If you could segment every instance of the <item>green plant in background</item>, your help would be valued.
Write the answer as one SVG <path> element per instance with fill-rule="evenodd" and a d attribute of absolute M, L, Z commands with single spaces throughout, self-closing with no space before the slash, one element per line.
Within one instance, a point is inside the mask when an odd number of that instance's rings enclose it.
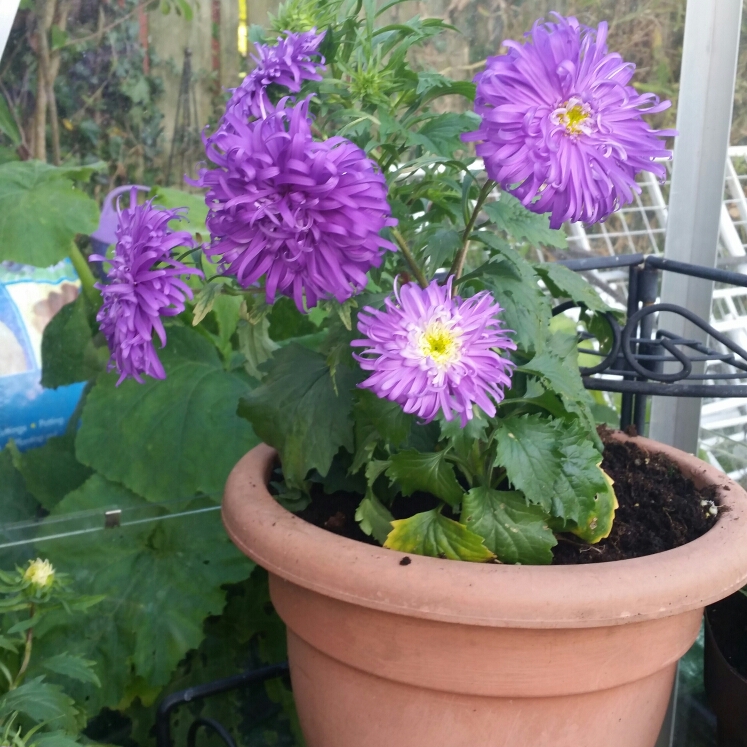
<path fill-rule="evenodd" d="M 162 171 L 160 167 L 163 116 L 156 104 L 163 91 L 163 80 L 150 72 L 145 62 L 148 52 L 140 46 L 138 15 L 156 9 L 192 20 L 192 0 L 125 0 L 120 3 L 99 2 L 79 3 L 68 0 L 23 0 L 0 67 L 0 161 L 32 158 L 60 165 L 74 159 L 77 163 L 99 161 L 108 165 L 104 173 L 98 172 L 92 188 L 105 193 L 123 181 L 156 183 Z M 152 51 L 149 56 L 154 64 L 159 61 Z"/>
<path fill-rule="evenodd" d="M 39 645 L 50 629 L 50 621 L 61 616 L 82 624 L 81 617 L 104 598 L 77 594 L 68 576 L 56 571 L 48 559 L 29 560 L 26 568 L 16 568 L 15 572 L 0 571 L 0 688 L 0 727 L 3 731 L 3 744 L 15 747 L 67 747 L 78 744 L 78 736 L 86 724 L 85 710 L 66 693 L 71 682 L 81 682 L 94 687 L 101 686 L 93 661 L 63 650 L 39 654 Z"/>
<path fill-rule="evenodd" d="M 67 435 L 49 440 L 45 446 L 22 453 L 11 443 L 0 455 L 0 524 L 51 514 L 57 520 L 116 507 L 150 521 L 88 537 L 83 543 L 77 535 L 45 543 L 44 549 L 55 566 L 68 568 L 79 589 L 107 596 L 85 623 L 62 614 L 49 614 L 44 635 L 36 644 L 41 656 L 53 656 L 61 650 L 96 664 L 102 686 L 79 680 L 68 688 L 85 713 L 81 725 L 103 712 L 125 713 L 133 737 L 141 745 L 151 740 L 157 700 L 168 691 L 204 681 L 205 670 L 197 652 L 225 606 L 229 586 L 247 579 L 254 568 L 226 539 L 216 508 L 231 464 L 258 442 L 248 423 L 235 414 L 236 403 L 250 383 L 240 365 L 226 366 L 223 357 L 238 324 L 227 307 L 214 338 L 195 335 L 185 328 L 184 344 L 171 349 L 177 355 L 167 362 L 173 384 L 167 389 L 134 392 L 130 405 L 123 401 L 123 420 L 113 425 L 103 420 L 91 430 L 76 432 L 79 413 L 72 418 Z M 99 294 L 93 287 L 94 278 L 80 250 L 81 235 L 92 233 L 98 223 L 98 205 L 82 188 L 98 167 L 58 167 L 30 161 L 0 164 L 0 260 L 45 266 L 69 257 L 81 272 L 85 292 L 53 318 L 42 344 L 44 386 L 56 387 L 79 381 L 90 380 L 90 397 L 100 399 L 102 418 L 110 406 L 106 397 L 122 395 L 104 371 L 107 354 L 94 330 Z M 282 628 L 276 617 L 269 615 L 243 637 L 212 645 L 210 655 L 221 654 L 211 665 L 215 677 L 263 662 L 268 651 L 276 662 L 284 658 L 284 650 L 258 648 L 258 641 Z M 254 693 L 255 698 L 266 701 L 262 729 L 289 734 L 290 722 L 265 695 Z M 158 455 L 141 433 L 154 427 L 172 447 Z M 160 203 L 190 202 L 190 195 L 163 188 L 157 192 Z M 98 467 L 92 468 L 77 450 L 82 436 Z M 206 235 L 205 227 L 192 223 L 194 233 Z M 195 198 L 192 213 L 199 220 L 199 202 Z M 273 683 L 275 700 L 286 697 Z M 123 460 L 123 436 L 131 453 Z M 250 587 L 260 596 L 264 581 Z M 102 441 L 98 427 L 108 434 Z M 105 728 L 100 739 L 108 742 Z"/>

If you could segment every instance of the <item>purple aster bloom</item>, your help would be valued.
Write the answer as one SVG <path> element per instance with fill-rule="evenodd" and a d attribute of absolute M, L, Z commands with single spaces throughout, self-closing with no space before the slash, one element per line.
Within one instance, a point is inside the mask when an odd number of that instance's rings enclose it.
<path fill-rule="evenodd" d="M 661 102 L 653 93 L 639 94 L 629 83 L 636 67 L 606 50 L 607 24 L 602 22 L 596 30 L 580 25 L 577 20 L 555 14 L 556 22 L 537 21 L 524 43 L 505 41 L 509 53 L 488 59 L 486 70 L 476 76 L 477 90 L 474 109 L 482 118 L 479 130 L 464 136 L 464 140 L 478 140 L 477 153 L 484 158 L 487 175 L 521 200 L 526 207 L 536 213 L 551 212 L 550 227 L 557 228 L 565 221 L 601 222 L 641 191 L 634 178 L 644 169 L 663 179 L 666 167 L 652 159 L 672 157 L 662 138 L 675 135 L 674 131 L 655 131 L 640 116 L 660 112 L 669 107 L 670 101 Z"/>
<path fill-rule="evenodd" d="M 227 110 L 233 110 L 242 120 L 250 116 L 265 117 L 273 108 L 266 96 L 266 88 L 273 84 L 284 87 L 295 93 L 299 92 L 304 80 L 323 80 L 319 70 L 324 70 L 324 58 L 318 52 L 326 32 L 318 33 L 313 28 L 311 31 L 300 33 L 285 32 L 285 37 L 278 37 L 276 45 L 256 44 L 256 55 L 251 56 L 256 65 L 255 69 L 245 77 L 240 86 L 233 90 L 233 94 L 227 105 Z"/>
<path fill-rule="evenodd" d="M 516 346 L 497 316 L 502 310 L 488 291 L 482 291 L 467 299 L 452 296 L 452 276 L 443 287 L 435 280 L 424 290 L 412 282 L 394 290 L 395 299 L 386 299 L 385 311 L 366 307 L 359 314 L 358 329 L 367 339 L 353 341 L 352 346 L 366 348 L 361 355 L 355 355 L 362 369 L 373 373 L 359 386 L 371 389 L 377 396 L 399 403 L 407 413 L 415 413 L 427 423 L 433 420 L 441 409 L 447 421 L 458 415 L 463 428 L 473 416 L 472 405 L 476 404 L 491 418 L 496 412 L 495 404 L 504 400 L 503 387 L 510 387 L 513 364 L 495 350 L 515 350 Z"/>
<path fill-rule="evenodd" d="M 307 99 L 288 109 L 284 99 L 270 116 L 247 123 L 230 111 L 226 114 L 229 124 L 211 137 L 206 149 L 209 158 L 219 168 L 202 171 L 194 185 L 207 188 L 206 202 L 209 208 L 207 223 L 213 241 L 205 253 L 212 258 L 219 258 L 223 273 L 235 276 L 242 287 L 253 286 L 265 275 L 266 298 L 271 304 L 278 293 L 293 298 L 300 312 L 315 306 L 320 299 L 333 297 L 342 303 L 367 285 L 366 271 L 381 264 L 385 250 L 396 248 L 378 234 L 386 226 L 395 225 L 387 199 L 387 186 L 383 175 L 360 148 L 340 136 L 316 143 L 312 138 Z"/>
<path fill-rule="evenodd" d="M 173 232 L 167 225 L 171 220 L 182 218 L 179 210 L 155 209 L 150 202 L 137 206 L 137 187 L 132 187 L 130 194 L 130 208 L 117 208 L 119 216 L 114 254 L 111 260 L 101 255 L 91 255 L 90 260 L 110 263 L 107 273 L 108 283 L 95 285 L 102 293 L 103 303 L 97 317 L 102 332 L 106 337 L 111 354 L 109 369 L 116 369 L 120 374 L 117 385 L 130 376 L 142 384 L 141 373 L 160 379 L 165 378 L 165 372 L 154 347 L 154 331 L 164 347 L 166 335 L 161 317 L 175 316 L 185 310 L 185 297 L 192 299 L 192 291 L 180 276 L 203 273 L 196 269 L 188 267 L 172 257 L 172 250 L 178 247 L 194 247 L 194 241 L 188 231 Z"/>
<path fill-rule="evenodd" d="M 104 254 L 109 246 L 116 243 L 117 238 L 116 233 L 119 220 L 118 211 L 115 202 L 120 195 L 126 192 L 130 192 L 133 188 L 139 191 L 149 192 L 151 188 L 143 185 L 124 185 L 116 188 L 107 194 L 103 201 L 98 228 L 90 237 L 93 250 L 97 254 Z"/>

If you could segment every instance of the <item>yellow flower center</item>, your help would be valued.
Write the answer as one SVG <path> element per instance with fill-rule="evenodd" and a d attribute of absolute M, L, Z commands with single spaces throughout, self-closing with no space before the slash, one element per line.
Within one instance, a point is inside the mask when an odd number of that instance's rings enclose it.
<path fill-rule="evenodd" d="M 591 134 L 593 120 L 590 106 L 574 96 L 573 97 L 552 112 L 551 119 L 553 123 L 565 127 L 567 135 L 573 137 L 583 134 Z"/>
<path fill-rule="evenodd" d="M 39 588 L 45 588 L 49 586 L 53 583 L 55 574 L 55 569 L 49 561 L 38 558 L 29 562 L 29 566 L 25 571 L 23 576 L 24 580 Z"/>
<path fill-rule="evenodd" d="M 437 321 L 430 323 L 422 333 L 418 342 L 418 348 L 423 357 L 429 357 L 439 366 L 446 366 L 458 359 L 461 346 L 458 333 Z"/>

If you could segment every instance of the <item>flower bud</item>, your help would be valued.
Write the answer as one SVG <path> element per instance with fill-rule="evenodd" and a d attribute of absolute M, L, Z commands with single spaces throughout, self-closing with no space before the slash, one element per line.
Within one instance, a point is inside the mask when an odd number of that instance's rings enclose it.
<path fill-rule="evenodd" d="M 24 573 L 23 579 L 28 582 L 37 589 L 43 589 L 51 587 L 54 581 L 55 575 L 55 569 L 49 561 L 38 558 L 29 562 L 29 566 Z"/>

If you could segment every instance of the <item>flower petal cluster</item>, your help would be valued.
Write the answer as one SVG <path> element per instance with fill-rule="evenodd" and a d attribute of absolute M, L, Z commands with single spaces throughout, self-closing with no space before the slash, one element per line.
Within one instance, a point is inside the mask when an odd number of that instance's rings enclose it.
<path fill-rule="evenodd" d="M 130 207 L 125 209 L 118 207 L 119 219 L 115 249 L 111 260 L 101 255 L 91 255 L 90 261 L 108 262 L 107 283 L 95 285 L 102 292 L 103 304 L 97 316 L 101 331 L 106 337 L 111 354 L 109 369 L 116 369 L 120 374 L 118 385 L 129 376 L 142 383 L 142 374 L 161 379 L 165 378 L 165 372 L 154 347 L 154 334 L 165 346 L 166 338 L 162 317 L 174 316 L 184 311 L 186 298 L 192 298 L 192 291 L 181 277 L 192 274 L 203 275 L 198 269 L 188 267 L 172 256 L 172 250 L 178 247 L 194 247 L 194 241 L 188 231 L 173 231 L 167 226 L 170 221 L 181 218 L 180 209 L 170 210 L 153 208 L 152 201 L 137 206 L 137 190 L 133 187 L 130 194 Z"/>
<path fill-rule="evenodd" d="M 482 118 L 479 129 L 463 138 L 478 141 L 477 154 L 483 157 L 488 175 L 535 213 L 550 213 L 550 227 L 557 228 L 565 221 L 599 222 L 623 205 L 631 202 L 640 190 L 634 179 L 644 169 L 663 179 L 666 167 L 652 159 L 672 157 L 662 139 L 677 134 L 672 131 L 655 131 L 641 117 L 662 111 L 670 106 L 651 93 L 639 94 L 629 83 L 636 67 L 606 49 L 607 25 L 602 22 L 596 30 L 579 24 L 577 20 L 555 14 L 555 23 L 538 20 L 524 42 L 505 41 L 509 53 L 488 59 L 486 70 L 476 76 L 477 90 L 474 109 Z"/>
<path fill-rule="evenodd" d="M 488 291 L 483 291 L 465 300 L 452 294 L 452 276 L 443 287 L 434 280 L 425 290 L 412 282 L 394 290 L 394 298 L 386 299 L 384 311 L 366 307 L 359 313 L 358 328 L 365 339 L 353 341 L 352 346 L 365 348 L 360 355 L 355 355 L 363 370 L 373 372 L 360 386 L 371 389 L 377 396 L 399 403 L 407 413 L 415 413 L 426 422 L 432 421 L 441 410 L 448 421 L 458 416 L 463 428 L 473 416 L 473 403 L 491 417 L 496 413 L 495 405 L 504 399 L 503 387 L 510 387 L 513 364 L 496 350 L 515 350 L 516 346 L 498 318 L 501 308 Z"/>
<path fill-rule="evenodd" d="M 243 80 L 240 86 L 234 90 L 226 108 L 244 120 L 250 116 L 263 117 L 273 108 L 266 96 L 266 88 L 273 84 L 284 87 L 295 93 L 299 92 L 304 80 L 322 81 L 320 73 L 324 68 L 324 58 L 318 52 L 326 32 L 318 33 L 313 29 L 307 32 L 299 33 L 286 32 L 284 36 L 278 37 L 276 45 L 256 44 L 256 55 L 250 55 L 256 66 Z"/>
<path fill-rule="evenodd" d="M 223 273 L 234 276 L 242 287 L 254 286 L 264 275 L 267 301 L 271 304 L 278 293 L 292 298 L 300 311 L 314 307 L 320 299 L 333 297 L 342 303 L 367 285 L 366 271 L 381 264 L 385 250 L 396 248 L 378 234 L 386 226 L 395 225 L 387 199 L 387 186 L 383 174 L 358 146 L 340 136 L 316 143 L 312 137 L 307 99 L 291 107 L 285 99 L 269 116 L 247 123 L 230 111 L 225 114 L 230 125 L 215 133 L 205 145 L 209 159 L 219 168 L 202 170 L 195 184 L 208 189 L 206 200 L 209 210 L 207 225 L 213 241 L 205 251 L 210 258 L 219 258 Z"/>
<path fill-rule="evenodd" d="M 49 560 L 38 558 L 30 562 L 23 575 L 23 580 L 32 586 L 37 589 L 44 589 L 50 587 L 54 582 L 56 572 Z"/>

